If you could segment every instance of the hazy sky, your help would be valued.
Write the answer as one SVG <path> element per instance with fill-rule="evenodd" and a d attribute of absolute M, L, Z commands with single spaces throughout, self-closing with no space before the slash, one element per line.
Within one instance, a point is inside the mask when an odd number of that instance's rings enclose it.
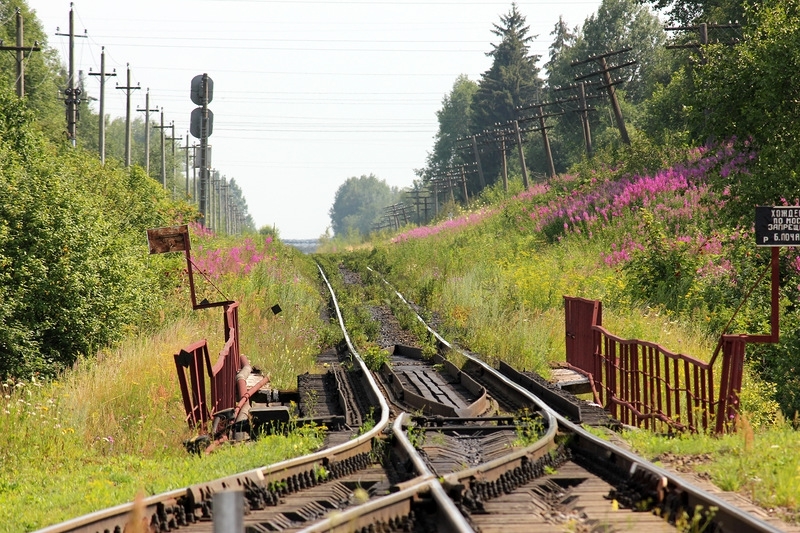
<path fill-rule="evenodd" d="M 126 84 L 126 64 L 130 64 L 132 85 L 142 86 L 132 94 L 132 109 L 145 108 L 145 91 L 150 88 L 150 107 L 163 107 L 166 125 L 174 122 L 176 136 L 187 137 L 191 110 L 190 83 L 195 75 L 207 73 L 214 82 L 213 102 L 212 167 L 240 184 L 257 227 L 275 225 L 284 239 L 317 238 L 330 224 L 329 213 L 337 188 L 349 177 L 372 173 L 392 186 L 409 187 L 415 178 L 414 169 L 423 167 L 438 127 L 435 113 L 460 73 L 476 81 L 491 65 L 486 53 L 498 39 L 490 30 L 511 7 L 511 1 L 435 0 L 431 1 L 335 0 L 75 0 L 75 32 L 89 37 L 75 39 L 76 70 L 100 72 L 101 46 L 106 50 L 106 72 L 116 69 L 117 77 L 107 78 L 105 112 L 113 117 L 125 116 L 125 91 L 114 88 Z M 546 60 L 552 31 L 561 14 L 571 27 L 582 24 L 598 8 L 600 0 L 517 1 L 535 39 L 531 51 Z M 29 0 L 48 36 L 48 44 L 68 60 L 68 38 L 55 34 L 68 32 L 70 4 L 67 0 Z M 99 97 L 99 76 L 86 76 L 85 85 L 90 96 Z"/>

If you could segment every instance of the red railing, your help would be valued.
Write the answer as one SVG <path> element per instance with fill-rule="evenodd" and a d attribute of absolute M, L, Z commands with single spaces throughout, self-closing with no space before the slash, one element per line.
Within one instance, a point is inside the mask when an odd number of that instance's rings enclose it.
<path fill-rule="evenodd" d="M 188 424 L 192 428 L 199 426 L 204 429 L 213 415 L 223 410 L 237 407 L 237 373 L 242 369 L 242 359 L 239 349 L 238 318 L 238 303 L 234 302 L 224 306 L 224 322 L 225 344 L 215 364 L 211 364 L 206 340 L 197 342 L 182 350 L 174 356 Z M 210 412 L 206 398 L 205 373 L 203 369 L 204 363 L 210 382 L 212 404 Z"/>
<path fill-rule="evenodd" d="M 242 367 L 239 349 L 238 326 L 238 301 L 225 306 L 224 321 L 225 344 L 216 362 L 209 373 L 211 378 L 212 413 L 235 407 L 237 402 L 236 393 L 236 376 Z"/>
<path fill-rule="evenodd" d="M 654 343 L 638 340 L 623 339 L 612 334 L 602 327 L 602 308 L 600 302 L 578 298 L 565 297 L 566 347 L 568 364 L 591 375 L 598 402 L 622 423 L 658 431 L 670 429 L 697 431 L 713 428 L 717 432 L 724 431 L 727 423 L 735 419 L 741 382 L 746 335 L 724 335 L 721 341 L 722 356 L 720 378 L 715 380 L 718 350 L 708 363 L 686 355 L 673 353 Z"/>
<path fill-rule="evenodd" d="M 204 363 L 210 372 L 211 368 L 206 339 L 202 340 L 187 347 L 174 356 L 178 377 L 186 414 L 186 420 L 190 428 L 200 427 L 205 428 L 210 417 L 206 399 L 205 373 L 203 367 Z"/>

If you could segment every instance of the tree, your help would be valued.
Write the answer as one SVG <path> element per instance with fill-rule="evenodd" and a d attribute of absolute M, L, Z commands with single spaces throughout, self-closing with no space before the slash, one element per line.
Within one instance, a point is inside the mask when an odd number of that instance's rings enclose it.
<path fill-rule="evenodd" d="M 579 27 L 570 28 L 561 15 L 559 19 L 550 35 L 554 37 L 553 41 L 549 47 L 549 59 L 544 66 L 547 77 L 546 84 L 550 89 L 568 85 L 572 83 L 574 79 L 574 71 L 569 64 L 575 57 L 573 50 L 580 35 Z"/>
<path fill-rule="evenodd" d="M 636 0 L 603 0 L 596 13 L 588 18 L 583 26 L 581 54 L 586 57 L 611 50 L 632 49 L 626 57 L 637 63 L 616 72 L 614 77 L 625 80 L 624 90 L 629 101 L 635 104 L 641 103 L 651 95 L 654 82 L 669 75 L 664 72 L 666 53 L 665 49 L 666 33 L 659 18 Z"/>
<path fill-rule="evenodd" d="M 340 186 L 335 195 L 334 202 L 329 212 L 332 228 L 336 236 L 343 236 L 353 233 L 364 235 L 369 234 L 375 224 L 379 222 L 382 217 L 384 208 L 395 203 L 399 195 L 398 190 L 389 186 L 384 180 L 379 180 L 374 174 L 357 177 L 350 177 Z"/>
<path fill-rule="evenodd" d="M 442 99 L 442 108 L 436 113 L 439 124 L 439 128 L 435 138 L 433 151 L 428 154 L 426 167 L 416 172 L 426 181 L 441 170 L 459 162 L 459 158 L 456 148 L 456 141 L 460 138 L 470 135 L 470 105 L 479 86 L 465 75 L 460 75 L 456 80 L 450 93 Z"/>
<path fill-rule="evenodd" d="M 529 30 L 525 18 L 518 10 L 516 3 L 512 3 L 511 12 L 500 17 L 501 25 L 495 24 L 492 33 L 501 38 L 500 44 L 492 44 L 492 50 L 485 54 L 493 59 L 491 67 L 482 76 L 472 101 L 471 112 L 471 131 L 477 133 L 494 128 L 495 124 L 504 124 L 517 118 L 517 108 L 533 102 L 541 90 L 543 83 L 539 76 L 539 68 L 535 65 L 541 57 L 529 53 L 529 46 L 535 37 L 528 34 Z M 495 152 L 482 161 L 487 180 L 491 183 L 500 175 L 500 156 Z"/>
<path fill-rule="evenodd" d="M 63 100 L 55 97 L 66 87 L 66 71 L 60 61 L 57 50 L 47 47 L 48 38 L 35 14 L 24 0 L 5 0 L 0 3 L 0 37 L 5 43 L 16 43 L 16 11 L 19 7 L 24 23 L 24 45 L 31 46 L 37 41 L 42 51 L 25 54 L 25 98 L 28 108 L 33 111 L 33 124 L 52 140 L 62 142 L 65 138 L 65 106 Z M 8 52 L 0 55 L 0 86 L 8 88 L 13 91 L 16 83 L 16 63 L 15 54 Z"/>
<path fill-rule="evenodd" d="M 643 4 L 652 4 L 655 9 L 665 14 L 671 24 L 683 26 L 691 25 L 703 22 L 722 21 L 742 21 L 744 17 L 744 2 L 740 0 L 638 0 Z"/>
<path fill-rule="evenodd" d="M 666 34 L 658 17 L 635 0 L 603 0 L 596 13 L 587 18 L 579 31 L 572 32 L 563 20 L 559 20 L 552 33 L 554 41 L 550 48 L 550 59 L 545 67 L 548 74 L 547 85 L 549 91 L 548 100 L 553 101 L 577 95 L 577 91 L 555 93 L 556 89 L 574 84 L 579 76 L 599 71 L 599 65 L 594 61 L 574 66 L 572 64 L 609 51 L 630 48 L 629 52 L 609 60 L 609 67 L 632 60 L 637 63 L 612 72 L 612 79 L 625 82 L 617 87 L 617 95 L 622 107 L 627 126 L 639 129 L 647 124 L 645 120 L 645 104 L 659 85 L 669 82 L 670 70 L 668 53 L 664 48 Z M 563 106 L 565 114 L 552 121 L 551 145 L 558 169 L 565 169 L 585 155 L 582 125 L 576 112 L 577 104 Z M 597 111 L 590 114 L 592 139 L 596 147 L 608 142 L 617 142 L 619 135 L 607 98 L 587 102 Z M 586 86 L 586 96 L 605 96 L 605 91 Z M 599 86 L 600 76 L 585 80 Z"/>
<path fill-rule="evenodd" d="M 767 0 L 763 2 L 754 2 L 746 7 L 746 16 L 750 22 L 745 28 L 744 38 L 737 46 L 711 45 L 705 48 L 706 63 L 696 66 L 696 91 L 685 98 L 684 103 L 689 109 L 697 140 L 738 138 L 743 142 L 752 143 L 758 152 L 758 161 L 749 174 L 722 175 L 721 185 L 730 191 L 733 214 L 751 224 L 753 206 L 782 203 L 782 198 L 793 202 L 800 190 L 800 109 L 797 104 L 800 99 L 800 86 L 797 81 L 797 74 L 800 70 L 800 6 L 792 0 Z"/>
<path fill-rule="evenodd" d="M 158 185 L 138 171 L 129 172 L 111 162 L 103 167 L 94 153 L 48 142 L 33 126 L 32 112 L 8 89 L 0 92 L 0 199 L 0 307 L 0 377 L 29 375 L 34 372 L 50 375 L 73 363 L 81 355 L 93 355 L 94 350 L 119 338 L 126 328 L 140 324 L 155 305 L 169 281 L 154 268 L 150 268 L 142 240 L 145 229 L 191 220 L 194 214 L 187 205 L 172 202 Z"/>

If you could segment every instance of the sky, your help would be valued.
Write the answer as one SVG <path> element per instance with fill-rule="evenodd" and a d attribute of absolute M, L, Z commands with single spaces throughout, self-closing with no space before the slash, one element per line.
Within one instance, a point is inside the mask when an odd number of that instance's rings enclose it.
<path fill-rule="evenodd" d="M 461 73 L 476 82 L 491 65 L 491 44 L 500 42 L 491 30 L 511 8 L 511 1 L 434 0 L 135 0 L 74 0 L 74 33 L 87 36 L 75 39 L 75 72 L 83 71 L 88 96 L 100 97 L 99 77 L 85 74 L 101 71 L 101 49 L 105 50 L 106 73 L 117 72 L 105 84 L 105 113 L 113 118 L 126 116 L 125 87 L 127 67 L 131 71 L 132 98 L 131 109 L 145 109 L 145 92 L 150 91 L 150 107 L 163 109 L 165 125 L 174 124 L 176 137 L 187 138 L 191 111 L 196 107 L 190 100 L 191 78 L 206 73 L 213 81 L 213 98 L 209 106 L 214 115 L 211 167 L 240 185 L 257 228 L 274 225 L 283 239 L 315 239 L 327 231 L 336 191 L 348 178 L 372 174 L 393 187 L 410 187 L 432 148 L 438 127 L 436 113 Z M 561 15 L 570 27 L 579 26 L 599 7 L 601 0 L 517 1 L 535 39 L 530 50 L 546 61 L 553 28 Z M 66 66 L 70 40 L 58 33 L 69 33 L 69 0 L 28 0 L 48 37 L 48 45 L 59 52 Z M 151 121 L 160 122 L 160 115 L 151 114 Z M 190 145 L 200 142 L 190 135 Z"/>

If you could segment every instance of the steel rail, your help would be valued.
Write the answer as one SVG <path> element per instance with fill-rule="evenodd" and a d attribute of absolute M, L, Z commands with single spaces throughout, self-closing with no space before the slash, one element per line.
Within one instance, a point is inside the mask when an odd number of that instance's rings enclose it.
<path fill-rule="evenodd" d="M 627 467 L 631 476 L 642 470 L 658 477 L 671 487 L 684 493 L 687 509 L 694 509 L 698 506 L 705 508 L 716 507 L 716 511 L 713 519 L 722 532 L 751 533 L 781 533 L 781 530 L 691 483 L 656 465 L 622 448 L 595 436 L 556 412 L 535 395 L 500 373 L 486 362 L 470 353 L 453 346 L 427 324 L 423 318 L 418 314 L 401 293 L 394 288 L 390 283 L 381 277 L 383 281 L 410 310 L 436 340 L 449 349 L 457 352 L 493 375 L 507 386 L 530 398 L 545 412 L 557 421 L 558 425 L 576 436 L 589 447 L 593 448 L 600 454 L 613 456 L 618 464 L 621 460 Z M 456 474 L 456 481 L 466 478 Z M 446 476 L 448 480 L 453 476 Z"/>
<path fill-rule="evenodd" d="M 380 436 L 388 427 L 390 412 L 387 402 L 363 360 L 354 347 L 347 333 L 335 294 L 325 274 L 318 265 L 321 274 L 330 292 L 339 322 L 349 349 L 357 362 L 368 382 L 373 396 L 381 411 L 381 416 L 373 428 L 354 439 L 307 455 L 287 460 L 217 479 L 162 493 L 145 498 L 142 503 L 146 516 L 152 516 L 167 507 L 171 508 L 180 505 L 181 501 L 187 498 L 195 503 L 208 500 L 215 492 L 254 485 L 262 486 L 272 481 L 279 481 L 295 475 L 304 473 L 335 460 L 344 460 L 362 453 L 371 451 L 373 439 Z M 39 529 L 36 533 L 92 533 L 124 528 L 136 504 L 132 501 Z"/>
<path fill-rule="evenodd" d="M 404 429 L 410 416 L 407 412 L 403 412 L 396 417 L 392 427 L 392 435 L 420 475 L 414 479 L 398 484 L 399 490 L 392 494 L 375 499 L 340 513 L 336 513 L 303 529 L 299 533 L 349 533 L 373 525 L 376 519 L 389 520 L 408 515 L 412 508 L 412 503 L 423 494 L 429 495 L 435 502 L 443 520 L 437 523 L 443 533 L 474 533 L 473 529 L 446 493 L 441 484 L 422 459 L 414 446 L 410 442 Z"/>

